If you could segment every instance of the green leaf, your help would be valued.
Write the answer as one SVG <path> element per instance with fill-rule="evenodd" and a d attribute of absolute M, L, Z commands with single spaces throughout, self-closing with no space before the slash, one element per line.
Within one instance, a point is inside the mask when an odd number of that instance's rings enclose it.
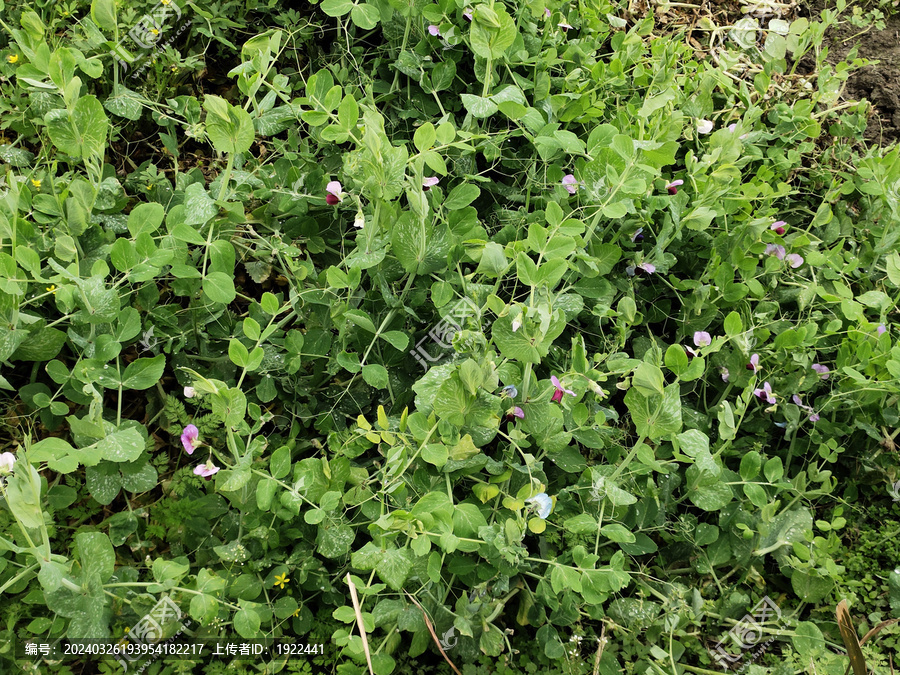
<path fill-rule="evenodd" d="M 688 368 L 689 362 L 687 355 L 683 347 L 679 344 L 674 344 L 669 346 L 665 354 L 664 360 L 666 367 L 676 375 L 680 375 Z"/>
<path fill-rule="evenodd" d="M 71 110 L 56 109 L 46 113 L 44 119 L 52 143 L 61 151 L 77 159 L 96 158 L 102 156 L 106 144 L 109 122 L 98 99 L 93 95 L 89 94 L 78 99 Z"/>
<path fill-rule="evenodd" d="M 235 299 L 236 293 L 232 277 L 222 272 L 212 272 L 203 279 L 203 290 L 212 301 L 223 304 L 229 304 Z"/>
<path fill-rule="evenodd" d="M 426 122 L 416 129 L 413 139 L 416 147 L 420 152 L 424 152 L 434 146 L 436 138 L 436 133 L 434 125 L 430 122 Z"/>
<path fill-rule="evenodd" d="M 204 100 L 204 107 L 207 111 L 206 124 L 207 135 L 217 151 L 228 154 L 247 152 L 255 140 L 255 132 L 252 120 L 248 112 L 241 108 L 233 106 L 223 99 L 217 96 L 207 95 Z"/>
<path fill-rule="evenodd" d="M 479 96 L 470 94 L 462 93 L 460 97 L 466 110 L 474 117 L 480 119 L 489 117 L 497 112 L 499 108 L 494 102 L 487 98 L 483 98 Z"/>
<path fill-rule="evenodd" d="M 655 394 L 662 395 L 664 392 L 665 380 L 661 370 L 658 366 L 645 362 L 643 362 L 635 369 L 632 382 L 634 387 L 641 393 L 647 396 Z"/>
<path fill-rule="evenodd" d="M 540 352 L 521 327 L 516 331 L 512 331 L 512 317 L 508 315 L 495 320 L 492 327 L 492 339 L 504 357 L 516 361 L 540 364 L 541 360 Z"/>
<path fill-rule="evenodd" d="M 476 55 L 486 59 L 499 59 L 515 41 L 518 34 L 515 23 L 500 5 L 495 5 L 492 12 L 486 5 L 480 5 L 475 13 L 477 20 L 472 22 L 470 30 L 470 42 L 472 50 Z M 485 23 L 485 17 L 492 13 L 490 23 Z"/>
<path fill-rule="evenodd" d="M 145 444 L 143 437 L 135 428 L 129 428 L 118 430 L 95 443 L 84 450 L 93 450 L 100 458 L 115 462 L 130 462 L 136 460 L 144 450 Z"/>
<path fill-rule="evenodd" d="M 98 27 L 104 30 L 115 33 L 117 27 L 116 14 L 116 8 L 114 0 L 94 0 L 91 4 L 91 17 Z"/>
<path fill-rule="evenodd" d="M 388 342 L 396 349 L 404 353 L 409 343 L 409 337 L 407 334 L 400 331 L 387 331 L 380 334 L 380 337 Z"/>
<path fill-rule="evenodd" d="M 388 373 L 385 367 L 379 364 L 370 364 L 363 366 L 362 371 L 363 378 L 367 384 L 378 389 L 386 389 L 388 386 Z"/>
<path fill-rule="evenodd" d="M 147 389 L 155 385 L 161 378 L 165 368 L 166 362 L 166 358 L 164 354 L 160 354 L 152 358 L 139 358 L 127 366 L 123 374 L 122 379 L 123 387 L 129 389 L 142 390 Z"/>
<path fill-rule="evenodd" d="M 366 3 L 355 5 L 351 11 L 351 20 L 357 26 L 365 30 L 371 30 L 376 26 L 380 18 L 380 14 L 377 7 Z"/>
<path fill-rule="evenodd" d="M 121 84 L 113 85 L 113 94 L 105 100 L 104 106 L 108 111 L 120 117 L 133 121 L 137 121 L 141 116 L 143 109 L 143 102 L 148 101 L 145 97 Z"/>
<path fill-rule="evenodd" d="M 346 523 L 341 523 L 335 526 L 320 527 L 318 531 L 317 542 L 317 551 L 327 558 L 339 558 L 347 555 L 350 551 L 356 535 L 355 530 Z"/>
<path fill-rule="evenodd" d="M 193 183 L 185 189 L 183 206 L 184 208 L 183 215 L 184 223 L 188 225 L 200 225 L 205 223 L 218 213 L 218 208 L 208 194 L 204 186 L 200 183 Z M 201 238 L 200 241 L 205 244 L 205 240 Z"/>
<path fill-rule="evenodd" d="M 350 0 L 324 0 L 320 5 L 323 12 L 329 16 L 334 17 L 340 17 L 350 12 L 354 6 L 354 3 Z"/>
<path fill-rule="evenodd" d="M 246 639 L 251 639 L 257 637 L 261 624 L 261 620 L 259 614 L 253 609 L 244 608 L 235 612 L 233 619 L 233 625 L 236 632 L 242 637 Z"/>
<path fill-rule="evenodd" d="M 743 325 L 740 316 L 737 312 L 730 312 L 724 321 L 724 330 L 729 337 L 733 337 L 743 332 Z"/>
<path fill-rule="evenodd" d="M 481 191 L 477 186 L 468 183 L 464 183 L 455 187 L 447 196 L 443 204 L 446 209 L 452 211 L 464 208 L 473 202 L 480 195 Z"/>

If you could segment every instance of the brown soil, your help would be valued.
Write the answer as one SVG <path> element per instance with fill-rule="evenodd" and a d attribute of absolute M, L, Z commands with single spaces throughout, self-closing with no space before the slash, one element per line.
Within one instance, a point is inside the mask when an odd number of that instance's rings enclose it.
<path fill-rule="evenodd" d="M 900 14 L 895 14 L 886 20 L 884 30 L 872 29 L 860 35 L 861 29 L 848 23 L 834 27 L 825 35 L 829 50 L 827 62 L 834 63 L 843 60 L 854 45 L 858 46 L 858 57 L 875 60 L 879 63 L 855 71 L 848 80 L 843 95 L 844 100 L 859 100 L 865 98 L 873 105 L 873 112 L 869 119 L 865 135 L 866 140 L 883 145 L 888 145 L 900 140 Z M 819 15 L 818 9 L 810 9 L 814 17 Z"/>

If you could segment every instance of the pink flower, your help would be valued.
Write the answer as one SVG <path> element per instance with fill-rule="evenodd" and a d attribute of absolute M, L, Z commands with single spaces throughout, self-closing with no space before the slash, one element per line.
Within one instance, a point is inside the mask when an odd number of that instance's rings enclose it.
<path fill-rule="evenodd" d="M 552 397 L 552 402 L 560 402 L 562 399 L 564 394 L 569 394 L 573 396 L 577 396 L 574 391 L 563 388 L 559 380 L 556 376 L 551 376 L 551 382 L 554 386 L 555 390 Z"/>
<path fill-rule="evenodd" d="M 633 242 L 637 241 L 641 241 L 645 238 L 644 237 L 642 233 L 643 232 L 643 228 L 638 228 L 631 237 L 631 241 Z"/>
<path fill-rule="evenodd" d="M 545 8 L 544 13 L 545 18 L 550 18 L 551 16 L 551 12 L 549 8 Z"/>
<path fill-rule="evenodd" d="M 753 394 L 762 399 L 765 398 L 769 404 L 775 404 L 776 400 L 774 396 L 769 382 L 765 382 L 763 388 L 755 389 Z"/>
<path fill-rule="evenodd" d="M 797 254 L 792 254 L 785 255 L 785 260 L 790 264 L 791 268 L 797 268 L 802 265 L 804 261 L 803 257 Z"/>
<path fill-rule="evenodd" d="M 729 368 L 723 367 L 721 368 L 720 369 L 720 374 L 723 381 L 727 383 L 729 381 L 730 377 L 730 373 L 728 369 Z"/>
<path fill-rule="evenodd" d="M 576 194 L 578 187 L 579 183 L 572 174 L 566 174 L 562 180 L 562 184 L 570 194 Z"/>
<path fill-rule="evenodd" d="M 753 354 L 750 359 L 750 363 L 747 364 L 746 369 L 751 370 L 755 373 L 759 370 L 759 354 Z"/>
<path fill-rule="evenodd" d="M 792 395 L 792 400 L 797 406 L 806 411 L 812 413 L 809 417 L 809 420 L 813 422 L 817 421 L 820 419 L 818 414 L 816 414 L 813 408 L 807 405 L 803 404 L 801 398 L 796 394 Z"/>
<path fill-rule="evenodd" d="M 566 31 L 573 28 L 574 27 L 564 22 L 560 22 L 562 23 L 558 23 L 558 27 L 562 28 L 564 32 L 568 32 Z"/>
<path fill-rule="evenodd" d="M 817 364 L 812 364 L 811 368 L 820 375 L 822 380 L 828 379 L 829 375 L 829 368 L 823 365 Z"/>
<path fill-rule="evenodd" d="M 737 123 L 733 123 L 727 127 L 729 131 L 733 133 L 736 129 L 737 125 Z M 745 133 L 740 136 L 740 140 L 742 140 L 746 139 L 749 134 Z"/>
<path fill-rule="evenodd" d="M 440 31 L 438 26 L 434 25 L 429 25 L 428 28 L 428 32 L 433 36 L 441 36 Z"/>
<path fill-rule="evenodd" d="M 767 255 L 774 255 L 780 260 L 784 260 L 785 256 L 785 249 L 783 246 L 774 244 L 769 244 L 766 246 L 765 253 Z"/>
<path fill-rule="evenodd" d="M 342 201 L 344 195 L 341 183 L 337 181 L 332 181 L 327 184 L 326 189 L 327 194 L 326 197 L 326 203 L 330 205 L 335 205 Z"/>
<path fill-rule="evenodd" d="M 202 444 L 199 441 L 199 430 L 195 425 L 189 424 L 183 429 L 183 433 L 181 435 L 181 441 L 186 452 L 191 455 L 197 447 Z"/>
<path fill-rule="evenodd" d="M 426 177 L 423 181 L 423 190 L 426 191 L 430 190 L 430 188 L 438 184 L 441 180 L 437 177 Z"/>
<path fill-rule="evenodd" d="M 650 274 L 656 271 L 656 269 L 654 265 L 650 263 L 642 263 L 637 266 L 633 266 L 629 265 L 626 269 L 626 273 L 630 276 L 635 276 L 636 271 L 640 270 L 642 274 Z"/>
<path fill-rule="evenodd" d="M 701 331 L 696 331 L 693 337 L 693 341 L 695 346 L 702 347 L 710 345 L 712 341 L 711 335 L 707 332 Z"/>
<path fill-rule="evenodd" d="M 469 12 L 464 12 L 463 15 L 467 20 L 471 22 L 473 18 L 473 15 Z"/>
<path fill-rule="evenodd" d="M 218 472 L 220 469 L 213 464 L 211 459 L 205 463 L 194 468 L 193 473 L 196 475 L 204 477 L 206 480 L 210 480 L 211 476 Z"/>
<path fill-rule="evenodd" d="M 877 333 L 879 336 L 887 332 L 887 328 L 884 324 L 880 324 L 877 329 Z"/>
<path fill-rule="evenodd" d="M 786 221 L 777 221 L 771 225 L 770 229 L 774 231 L 780 235 L 784 235 L 786 230 L 785 231 L 784 225 L 786 225 Z"/>
<path fill-rule="evenodd" d="M 511 414 L 515 417 L 520 419 L 524 419 L 525 415 L 524 412 L 521 407 L 515 406 L 517 407 L 514 407 Z"/>
<path fill-rule="evenodd" d="M 683 185 L 684 181 L 679 179 L 671 182 L 666 185 L 666 188 L 670 195 L 676 195 L 678 191 L 678 186 Z"/>

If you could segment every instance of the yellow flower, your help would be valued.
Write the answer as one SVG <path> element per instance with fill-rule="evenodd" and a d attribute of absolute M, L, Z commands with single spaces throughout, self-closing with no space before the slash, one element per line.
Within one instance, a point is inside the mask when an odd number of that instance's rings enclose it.
<path fill-rule="evenodd" d="M 57 289 L 55 285 L 52 285 L 48 287 L 47 286 L 46 291 L 55 295 Z"/>
<path fill-rule="evenodd" d="M 155 29 L 150 29 L 150 32 L 154 34 L 155 35 L 159 35 L 159 30 Z"/>
<path fill-rule="evenodd" d="M 291 580 L 287 577 L 287 573 L 283 573 L 283 574 L 275 576 L 275 580 L 273 586 L 279 586 L 283 589 L 287 582 Z"/>
<path fill-rule="evenodd" d="M 151 190 L 153 187 L 153 185 L 152 184 L 148 184 L 146 188 L 147 190 Z"/>
<path fill-rule="evenodd" d="M 14 54 L 7 56 L 7 60 L 10 64 L 14 64 L 17 63 L 19 59 L 18 55 Z"/>
<path fill-rule="evenodd" d="M 41 180 L 39 179 L 32 179 L 31 182 L 34 188 L 40 189 L 41 185 Z"/>
<path fill-rule="evenodd" d="M 293 616 L 295 617 L 299 617 L 301 613 L 301 609 L 299 607 L 298 609 L 294 611 Z"/>
<path fill-rule="evenodd" d="M 130 632 L 130 628 L 128 627 L 127 626 L 124 630 L 125 634 L 126 633 Z"/>
<path fill-rule="evenodd" d="M 168 6 L 171 2 L 171 0 L 161 0 L 161 4 L 165 5 L 163 6 Z"/>

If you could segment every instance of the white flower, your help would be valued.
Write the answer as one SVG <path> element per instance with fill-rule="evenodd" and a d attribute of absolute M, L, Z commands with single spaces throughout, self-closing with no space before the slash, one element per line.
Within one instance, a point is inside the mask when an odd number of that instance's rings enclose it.
<path fill-rule="evenodd" d="M 701 119 L 698 122 L 697 129 L 699 134 L 707 134 L 711 132 L 714 128 L 714 124 L 711 120 Z"/>
<path fill-rule="evenodd" d="M 12 452 L 0 453 L 0 474 L 4 474 L 12 472 L 16 457 Z"/>
<path fill-rule="evenodd" d="M 520 318 L 517 318 L 513 320 L 512 325 L 512 331 L 515 332 L 521 327 L 522 323 Z"/>
<path fill-rule="evenodd" d="M 538 505 L 538 509 L 537 514 L 539 518 L 546 519 L 550 514 L 553 508 L 553 503 L 551 498 L 547 494 L 542 492 L 526 500 L 526 503 L 533 503 Z"/>
<path fill-rule="evenodd" d="M 196 392 L 194 388 L 190 386 L 186 386 L 185 388 L 184 386 L 184 394 L 185 398 L 193 398 L 196 394 Z"/>
<path fill-rule="evenodd" d="M 354 222 L 354 227 L 358 229 L 362 229 L 365 224 L 365 220 L 364 215 L 360 210 L 356 216 Z"/>

